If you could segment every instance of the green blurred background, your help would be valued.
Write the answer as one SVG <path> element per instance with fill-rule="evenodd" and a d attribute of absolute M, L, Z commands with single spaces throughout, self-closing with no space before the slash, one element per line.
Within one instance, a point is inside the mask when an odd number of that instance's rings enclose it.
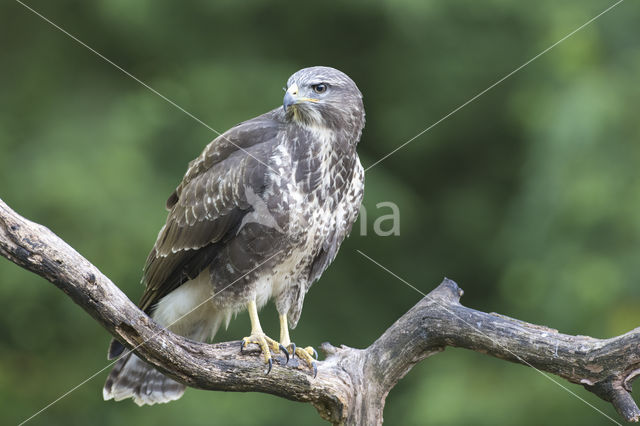
<path fill-rule="evenodd" d="M 628 0 L 366 173 L 367 236 L 361 235 L 357 224 L 334 263 L 307 296 L 301 323 L 292 335 L 298 343 L 317 346 L 324 341 L 364 348 L 422 297 L 355 252 L 359 249 L 427 293 L 446 275 L 465 288 L 464 304 L 487 312 L 494 311 L 575 334 L 610 337 L 640 326 L 640 116 L 640 76 L 639 4 Z M 301 2 L 112 0 L 87 2 L 30 0 L 28 4 L 219 131 L 282 104 L 282 87 L 291 73 L 309 65 L 330 65 L 347 72 L 365 95 L 367 122 L 359 150 L 363 165 L 368 166 L 609 6 L 613 2 L 590 0 L 523 2 L 498 0 Z M 184 173 L 187 164 L 216 135 L 16 3 L 9 0 L 0 4 L 0 196 L 19 213 L 52 229 L 113 279 L 134 301 L 141 295 L 140 269 L 165 217 L 164 202 Z M 66 296 L 46 281 L 0 258 L 0 423 L 17 424 L 105 366 L 109 334 Z M 450 349 L 416 366 L 389 395 L 384 418 L 389 425 L 607 424 L 606 418 L 533 370 L 460 349 Z M 166 405 L 140 408 L 129 402 L 102 402 L 101 390 L 106 370 L 30 421 L 31 425 L 102 425 L 323 424 L 313 407 L 266 395 L 189 390 L 181 400 Z M 380 201 L 396 202 L 401 211 L 401 236 L 379 237 L 373 231 L 373 221 L 390 210 L 375 208 Z M 568 388 L 617 420 L 616 411 L 579 386 L 567 384 Z M 250 327 L 244 313 L 218 339 L 239 339 Z M 261 315 L 266 330 L 277 335 L 277 314 L 270 304 Z"/>

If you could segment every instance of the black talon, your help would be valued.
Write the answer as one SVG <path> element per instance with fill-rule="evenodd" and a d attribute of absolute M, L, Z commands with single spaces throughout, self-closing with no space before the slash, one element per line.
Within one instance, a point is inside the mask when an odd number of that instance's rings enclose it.
<path fill-rule="evenodd" d="M 318 358 L 318 354 L 316 350 L 314 349 L 316 348 L 312 348 L 314 357 L 317 361 Z"/>
<path fill-rule="evenodd" d="M 246 340 L 244 338 L 241 342 L 240 349 L 241 355 L 243 352 L 243 350 L 246 344 Z"/>
<path fill-rule="evenodd" d="M 291 343 L 292 351 L 291 359 L 295 358 L 296 350 L 296 345 L 295 343 Z"/>
<path fill-rule="evenodd" d="M 289 360 L 289 354 L 286 348 L 281 344 L 279 344 L 279 349 L 284 352 L 284 353 L 286 357 L 286 361 L 285 365 L 288 364 Z"/>
<path fill-rule="evenodd" d="M 317 364 L 314 360 L 312 363 L 312 365 L 314 373 L 314 380 L 317 376 Z"/>
<path fill-rule="evenodd" d="M 266 375 L 268 375 L 270 372 L 272 368 L 273 364 L 273 360 L 270 358 L 269 357 L 268 364 L 268 368 L 265 374 Z"/>

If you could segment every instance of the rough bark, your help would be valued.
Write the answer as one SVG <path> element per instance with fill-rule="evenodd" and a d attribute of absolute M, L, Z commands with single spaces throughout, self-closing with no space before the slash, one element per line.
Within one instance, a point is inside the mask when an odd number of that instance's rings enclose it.
<path fill-rule="evenodd" d="M 360 425 L 382 424 L 386 396 L 399 380 L 418 362 L 451 346 L 465 348 L 548 372 L 584 387 L 613 405 L 626 421 L 639 421 L 640 411 L 630 394 L 632 382 L 640 372 L 640 328 L 610 339 L 566 335 L 551 329 L 493 313 L 485 313 L 462 306 L 459 301 L 463 293 L 454 281 L 446 279 L 398 320 L 367 349 L 358 349 L 342 346 L 338 348 L 326 343 L 320 347 L 327 355 L 324 361 L 319 362 L 317 378 L 313 378 L 305 366 L 275 364 L 270 374 L 265 375 L 262 358 L 256 353 L 240 353 L 240 342 L 209 344 L 194 342 L 163 329 L 141 311 L 98 269 L 47 228 L 22 218 L 0 199 L 0 254 L 20 266 L 45 278 L 62 290 L 112 334 L 143 358 L 171 377 L 192 387 L 211 390 L 265 392 L 295 401 L 312 403 L 323 418 L 335 424 Z"/>

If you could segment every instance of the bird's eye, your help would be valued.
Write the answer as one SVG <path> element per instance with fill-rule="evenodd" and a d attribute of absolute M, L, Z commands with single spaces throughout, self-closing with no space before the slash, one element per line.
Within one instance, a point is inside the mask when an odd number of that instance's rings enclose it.
<path fill-rule="evenodd" d="M 322 93 L 326 92 L 327 88 L 328 88 L 326 84 L 322 83 L 318 84 L 312 85 L 312 89 L 313 89 L 315 93 Z"/>

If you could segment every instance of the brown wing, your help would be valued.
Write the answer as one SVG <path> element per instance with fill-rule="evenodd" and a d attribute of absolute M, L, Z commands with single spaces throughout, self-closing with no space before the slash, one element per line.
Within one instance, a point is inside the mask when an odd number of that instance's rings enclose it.
<path fill-rule="evenodd" d="M 210 143 L 199 157 L 192 161 L 181 183 L 167 201 L 169 212 L 166 224 L 161 230 L 145 264 L 143 281 L 146 287 L 139 306 L 150 314 L 156 303 L 162 298 L 189 279 L 194 278 L 209 265 L 225 242 L 235 234 L 249 208 L 245 194 L 248 187 L 256 194 L 262 194 L 270 170 L 267 165 L 278 141 L 281 124 L 272 112 L 237 125 Z"/>

